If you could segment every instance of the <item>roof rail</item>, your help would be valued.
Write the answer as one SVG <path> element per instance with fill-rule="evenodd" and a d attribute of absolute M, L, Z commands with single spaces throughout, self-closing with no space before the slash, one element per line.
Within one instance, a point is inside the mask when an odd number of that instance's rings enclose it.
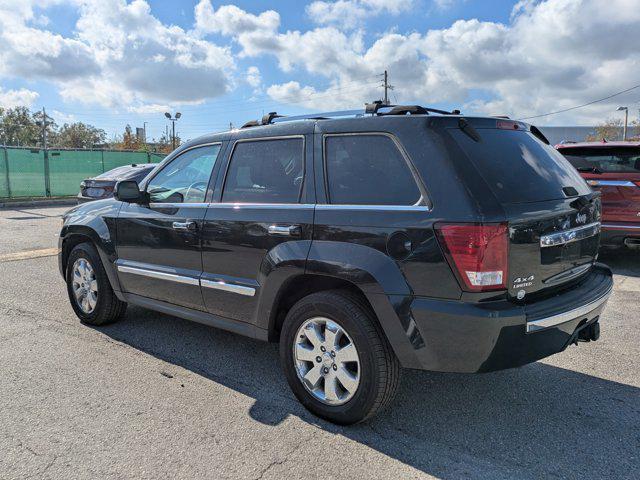
<path fill-rule="evenodd" d="M 257 120 L 252 120 L 247 122 L 241 126 L 242 129 L 257 126 L 261 125 L 260 124 Z"/>
<path fill-rule="evenodd" d="M 443 115 L 460 115 L 460 110 L 448 111 L 414 105 L 386 105 L 381 101 L 374 102 L 365 104 L 365 109 L 332 111 L 328 112 L 315 113 L 292 116 L 286 116 L 277 114 L 277 112 L 270 112 L 262 117 L 261 121 L 255 120 L 246 122 L 241 128 L 246 128 L 258 126 L 300 120 L 321 120 L 339 117 L 361 117 L 367 114 L 384 116 L 390 115 L 422 114 L 437 113 Z M 390 108 L 389 112 L 380 112 L 384 108 Z"/>
<path fill-rule="evenodd" d="M 269 113 L 263 116 L 261 120 L 261 124 L 263 125 L 267 125 L 271 123 L 273 119 L 278 118 L 284 117 L 284 115 L 280 115 L 275 112 L 269 112 Z"/>
<path fill-rule="evenodd" d="M 290 116 L 274 119 L 273 123 L 277 123 L 289 121 L 309 119 L 314 120 L 319 120 L 333 118 L 337 117 L 354 116 L 364 116 L 365 112 L 362 110 L 344 110 L 342 111 L 336 111 L 317 113 L 306 114 L 294 116 Z"/>
<path fill-rule="evenodd" d="M 449 111 L 427 107 L 423 107 L 419 105 L 378 105 L 378 101 L 373 104 L 368 104 L 367 107 L 371 107 L 372 111 L 375 107 L 375 109 L 372 113 L 379 115 L 395 115 L 418 114 L 422 114 L 437 113 L 443 115 L 460 115 L 460 110 Z M 387 112 L 378 112 L 382 108 L 391 108 L 391 110 Z"/>
<path fill-rule="evenodd" d="M 280 115 L 276 112 L 270 112 L 262 116 L 260 121 L 256 120 L 252 120 L 247 122 L 243 124 L 241 128 L 246 128 L 264 125 L 272 124 L 274 119 L 285 117 L 282 115 Z"/>

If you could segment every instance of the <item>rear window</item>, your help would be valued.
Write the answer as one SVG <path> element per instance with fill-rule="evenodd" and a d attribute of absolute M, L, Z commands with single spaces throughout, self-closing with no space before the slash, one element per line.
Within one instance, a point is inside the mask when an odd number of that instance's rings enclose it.
<path fill-rule="evenodd" d="M 304 171 L 304 143 L 302 138 L 282 139 L 245 141 L 237 142 L 230 161 L 223 191 L 222 202 L 236 203 L 299 203 L 303 183 Z"/>
<path fill-rule="evenodd" d="M 583 148 L 570 148 L 559 150 L 577 170 L 587 172 L 606 172 L 617 173 L 621 172 L 634 173 L 640 173 L 640 148 Z"/>
<path fill-rule="evenodd" d="M 142 170 L 144 170 L 145 174 L 150 172 L 153 167 L 146 169 L 146 167 L 138 166 L 134 167 L 130 165 L 126 165 L 124 166 L 120 166 L 99 175 L 93 178 L 100 180 L 117 179 L 124 179 L 128 178 L 133 177 L 141 173 Z"/>
<path fill-rule="evenodd" d="M 459 129 L 451 129 L 450 132 L 475 166 L 482 177 L 489 185 L 499 201 L 503 203 L 523 203 L 566 198 L 563 187 L 573 187 L 579 195 L 589 194 L 591 190 L 580 175 L 558 151 L 542 142 L 529 132 L 523 131 L 510 131 L 494 129 L 478 129 L 480 141 L 476 142 Z"/>
<path fill-rule="evenodd" d="M 410 206 L 419 203 L 422 197 L 419 189 L 406 161 L 392 139 L 382 134 L 351 134 L 347 135 L 333 135 L 325 137 L 325 154 L 327 185 L 329 190 L 330 203 L 350 205 L 397 205 Z"/>

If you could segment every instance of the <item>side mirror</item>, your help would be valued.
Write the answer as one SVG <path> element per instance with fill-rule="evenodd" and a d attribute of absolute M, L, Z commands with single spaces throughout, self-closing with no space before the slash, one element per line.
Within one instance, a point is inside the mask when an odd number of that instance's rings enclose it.
<path fill-rule="evenodd" d="M 141 192 L 137 182 L 133 180 L 122 180 L 117 183 L 115 189 L 114 196 L 117 200 L 130 203 L 144 203 L 145 197 L 145 192 Z"/>

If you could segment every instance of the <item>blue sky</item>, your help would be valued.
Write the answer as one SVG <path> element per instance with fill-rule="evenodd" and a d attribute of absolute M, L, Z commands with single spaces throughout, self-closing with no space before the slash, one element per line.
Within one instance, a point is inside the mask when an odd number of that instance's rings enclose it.
<path fill-rule="evenodd" d="M 634 0 L 611 0 L 605 12 L 596 0 L 503 1 L 443 0 L 316 0 L 307 3 L 287 0 L 277 2 L 190 0 L 0 0 L 0 107 L 25 104 L 36 110 L 45 106 L 59 123 L 84 121 L 106 130 L 109 135 L 122 132 L 126 124 L 142 127 L 146 121 L 149 138 L 158 137 L 166 126 L 163 111 L 183 113 L 177 127 L 183 139 L 239 125 L 270 110 L 288 114 L 356 107 L 381 96 L 380 75 L 387 68 L 394 86 L 391 101 L 460 109 L 467 113 L 512 115 L 516 118 L 559 110 L 599 98 L 640 83 L 640 55 L 631 40 L 640 28 L 640 13 Z M 591 124 L 616 116 L 615 106 L 628 103 L 631 112 L 637 112 L 640 89 L 581 110 L 536 119 L 539 124 Z"/>

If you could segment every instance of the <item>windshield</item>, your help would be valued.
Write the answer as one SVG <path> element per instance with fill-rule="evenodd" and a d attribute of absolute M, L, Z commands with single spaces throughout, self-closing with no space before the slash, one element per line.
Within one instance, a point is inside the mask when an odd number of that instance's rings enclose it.
<path fill-rule="evenodd" d="M 507 203 L 523 203 L 566 198 L 564 187 L 573 187 L 579 196 L 589 194 L 591 190 L 579 174 L 559 152 L 541 141 L 528 131 L 510 131 L 498 129 L 478 129 L 480 139 L 476 142 L 461 130 L 452 128 L 451 133 L 465 152 L 480 174 L 489 185 L 500 202 Z"/>
<path fill-rule="evenodd" d="M 626 148 L 572 148 L 560 150 L 574 167 L 580 171 L 587 172 L 591 171 L 595 173 L 616 173 L 621 172 L 636 173 L 640 173 L 640 148 Z"/>

